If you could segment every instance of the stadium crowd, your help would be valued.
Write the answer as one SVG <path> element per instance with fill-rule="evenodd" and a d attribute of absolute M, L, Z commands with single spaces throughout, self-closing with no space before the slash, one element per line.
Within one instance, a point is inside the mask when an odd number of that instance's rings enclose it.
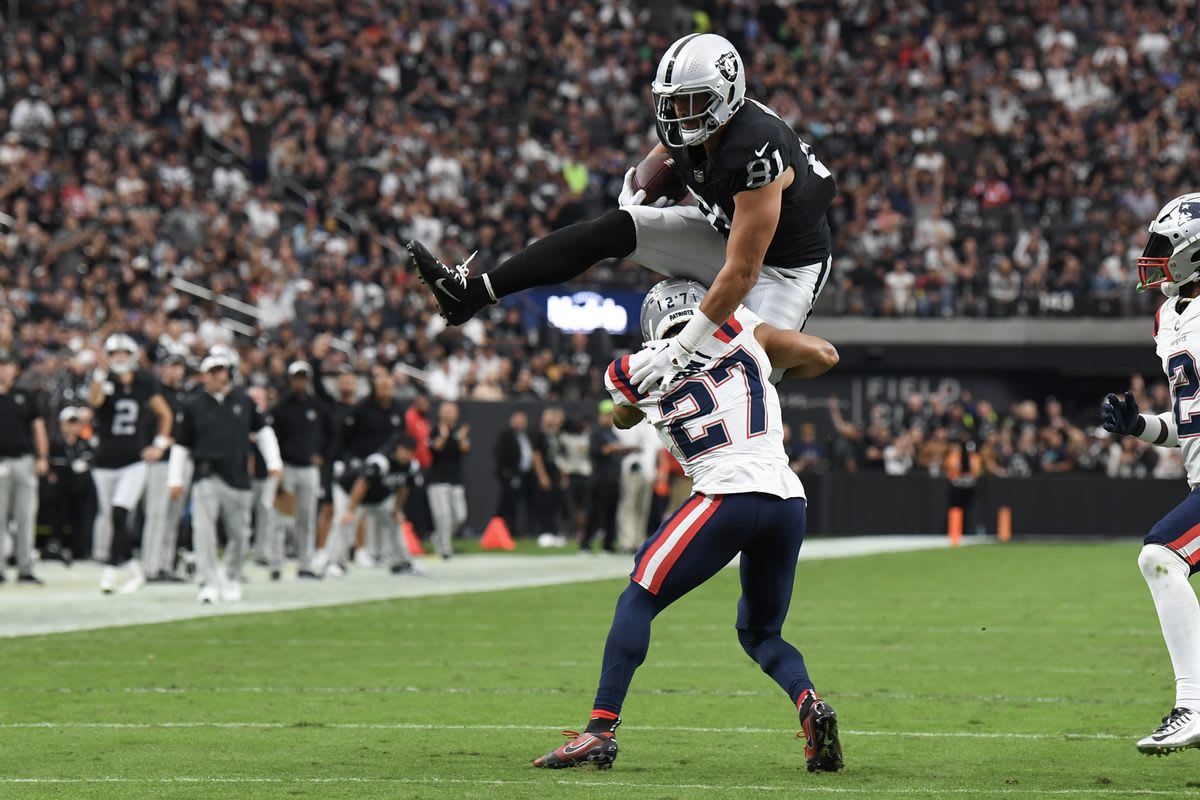
<path fill-rule="evenodd" d="M 1067 415 L 1061 400 L 1050 396 L 1041 403 L 1027 398 L 1000 410 L 987 399 L 960 389 L 955 395 L 943 390 L 930 395 L 911 394 L 901 403 L 873 403 L 861 425 L 848 421 L 837 398 L 829 399 L 832 433 L 823 438 L 815 424 L 806 421 L 788 441 L 793 467 L 798 473 L 830 471 L 873 471 L 893 475 L 926 474 L 935 477 L 1027 477 L 1074 473 L 1099 473 L 1110 477 L 1179 479 L 1186 475 L 1179 450 L 1156 447 L 1132 437 L 1112 437 L 1099 426 L 1098 406 Z M 1158 412 L 1171 409 L 1170 391 L 1164 380 L 1148 384 L 1142 375 L 1133 375 L 1130 387 L 1140 407 Z"/>
<path fill-rule="evenodd" d="M 478 250 L 477 264 L 490 266 L 532 238 L 614 203 L 623 169 L 652 142 L 648 87 L 658 56 L 673 34 L 670 2 L 646 10 L 625 2 L 449 3 L 363 0 L 344 4 L 260 2 L 142 4 L 112 0 L 22 2 L 0 69 L 0 341 L 58 370 L 110 331 L 123 328 L 143 342 L 165 337 L 192 358 L 216 342 L 232 342 L 266 367 L 297 355 L 297 344 L 329 331 L 360 371 L 377 361 L 425 370 L 439 397 L 487 397 L 543 391 L 567 372 L 581 395 L 599 389 L 593 362 L 604 347 L 521 326 L 519 311 L 500 308 L 460 331 L 447 332 L 413 283 L 398 243 L 413 235 L 453 258 Z M 1185 4 L 1004 1 L 992 4 L 883 4 L 846 0 L 837 3 L 697 2 L 688 23 L 728 35 L 747 55 L 750 89 L 804 134 L 840 181 L 834 212 L 836 279 L 818 305 L 819 313 L 886 315 L 1135 313 L 1153 301 L 1129 293 L 1146 218 L 1200 168 L 1193 132 L 1200 120 L 1197 22 Z M 653 278 L 631 264 L 609 265 L 590 272 L 586 280 L 645 287 Z M 1129 169 L 1130 159 L 1157 153 L 1151 169 Z"/>
<path fill-rule="evenodd" d="M 557 227 L 613 205 L 625 170 L 653 141 L 648 88 L 658 57 L 675 35 L 682 4 L 521 0 L 506 2 L 131 2 L 127 0 L 28 0 L 0 29 L 0 347 L 22 362 L 18 385 L 39 394 L 54 439 L 77 444 L 65 427 L 86 426 L 85 391 L 109 333 L 128 332 L 157 366 L 175 355 L 193 370 L 219 344 L 235 348 L 241 380 L 273 407 L 295 361 L 305 360 L 351 402 L 386 385 L 402 411 L 435 400 L 576 399 L 603 397 L 601 371 L 613 354 L 609 338 L 526 327 L 521 308 L 497 307 L 460 329 L 447 330 L 412 277 L 400 241 L 416 236 L 450 259 L 476 252 L 484 268 Z M 750 93 L 776 109 L 809 142 L 840 183 L 833 212 L 835 273 L 817 312 L 891 316 L 1145 314 L 1155 298 L 1130 293 L 1146 220 L 1200 165 L 1193 132 L 1200 123 L 1200 31 L 1188 4 L 1019 0 L 982 4 L 696 0 L 685 24 L 731 37 L 746 59 Z M 1141 442 L 1106 443 L 1064 420 L 1055 403 L 1024 403 L 1003 418 L 982 399 L 926 399 L 901 409 L 877 409 L 861 434 L 834 412 L 835 441 L 823 442 L 806 426 L 795 437 L 800 469 L 942 470 L 948 441 L 965 443 L 993 475 L 1102 468 L 1113 474 L 1177 474 L 1169 457 L 1155 461 Z M 569 499 L 592 495 L 577 452 L 575 473 L 564 467 L 563 532 L 615 530 Z M 603 264 L 582 279 L 593 284 L 644 289 L 654 278 L 633 264 Z M 543 493 L 546 482 L 516 433 L 514 456 Z M 661 486 L 662 463 L 646 455 L 641 484 Z M 504 500 L 544 513 L 532 490 Z M 531 533 L 550 528 L 538 519 L 513 525 Z M 623 471 L 602 490 L 619 498 Z M 638 445 L 626 443 L 607 451 L 633 457 Z M 1127 164 L 1157 154 L 1145 171 Z"/>

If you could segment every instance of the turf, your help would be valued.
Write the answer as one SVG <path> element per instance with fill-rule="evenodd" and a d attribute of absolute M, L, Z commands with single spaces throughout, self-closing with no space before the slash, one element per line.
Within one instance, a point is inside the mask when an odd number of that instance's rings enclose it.
<path fill-rule="evenodd" d="M 1136 544 L 1070 545 L 1028 544 L 802 563 L 786 635 L 802 647 L 819 688 L 841 715 L 847 769 L 837 776 L 805 773 L 791 704 L 742 653 L 732 632 L 737 573 L 727 571 L 659 617 L 648 662 L 636 677 L 620 734 L 621 754 L 613 771 L 544 772 L 530 768 L 530 759 L 559 744 L 558 728 L 584 724 L 618 581 L 222 618 L 0 641 L 0 797 L 145 798 L 537 798 L 952 797 L 1200 797 L 1200 750 L 1154 760 L 1137 754 L 1132 741 L 1154 726 L 1173 700 L 1172 678 L 1151 605 L 1136 569 Z"/>

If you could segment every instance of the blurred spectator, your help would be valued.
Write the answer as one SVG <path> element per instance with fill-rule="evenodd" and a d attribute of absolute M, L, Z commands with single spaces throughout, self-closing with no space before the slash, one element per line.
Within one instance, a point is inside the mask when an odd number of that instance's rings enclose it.
<path fill-rule="evenodd" d="M 434 525 L 433 543 L 435 551 L 444 559 L 450 558 L 453 552 L 452 543 L 454 537 L 467 519 L 468 509 L 464 483 L 463 460 L 471 449 L 470 426 L 459 422 L 459 409 L 456 403 L 445 401 L 438 407 L 438 418 L 430 439 L 431 462 L 428 472 L 428 497 Z"/>
<path fill-rule="evenodd" d="M 519 536 L 526 530 L 525 526 L 529 521 L 529 505 L 533 488 L 532 480 L 534 457 L 533 445 L 528 430 L 528 417 L 524 411 L 514 411 L 509 418 L 509 426 L 500 434 L 495 446 L 496 473 L 500 489 L 497 515 L 503 519 L 512 535 Z"/>

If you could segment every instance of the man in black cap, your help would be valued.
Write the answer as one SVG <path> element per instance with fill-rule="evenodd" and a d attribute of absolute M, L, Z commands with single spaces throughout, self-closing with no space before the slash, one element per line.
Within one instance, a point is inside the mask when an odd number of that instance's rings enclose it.
<path fill-rule="evenodd" d="M 313 391 L 313 369 L 307 361 L 295 361 L 288 367 L 289 391 L 268 414 L 268 420 L 279 439 L 283 470 L 280 489 L 295 497 L 295 532 L 297 548 L 298 576 L 304 578 L 320 577 L 311 569 L 316 540 L 317 508 L 320 490 L 320 468 L 332 450 L 335 436 L 332 417 L 327 405 L 316 398 Z M 277 513 L 266 542 L 266 556 L 273 574 L 281 569 L 284 555 L 284 522 Z"/>
<path fill-rule="evenodd" d="M 82 417 L 79 407 L 66 406 L 59 412 L 58 434 L 51 437 L 49 453 L 50 470 L 43 483 L 41 504 L 50 527 L 50 541 L 43 550 L 43 557 L 57 557 L 68 564 L 79 554 L 86 555 L 91 552 L 91 540 L 96 508 L 95 489 L 90 473 L 94 451 L 89 441 L 81 437 Z"/>
<path fill-rule="evenodd" d="M 167 483 L 167 463 L 165 459 L 147 464 L 146 486 L 144 496 L 144 520 L 141 557 L 147 581 L 171 582 L 182 581 L 175 573 L 176 548 L 184 501 L 171 499 Z M 185 385 L 187 370 L 186 360 L 182 355 L 172 354 L 162 359 L 158 366 L 159 391 L 169 406 L 175 427 L 181 422 L 184 404 L 189 395 Z M 189 463 L 184 476 L 185 494 L 191 479 Z"/>
<path fill-rule="evenodd" d="M 197 565 L 200 603 L 240 602 L 242 562 L 248 542 L 251 501 L 249 459 L 252 434 L 263 456 L 269 475 L 277 478 L 281 473 L 278 443 L 273 431 L 246 392 L 231 385 L 231 362 L 224 356 L 209 355 L 200 366 L 203 389 L 188 398 L 180 424 L 173 434 L 175 439 L 168 465 L 168 483 L 173 498 L 180 501 L 183 496 L 184 465 L 189 457 L 194 461 L 193 508 L 193 540 Z M 217 557 L 217 519 L 223 523 L 227 536 L 224 571 L 220 569 Z"/>
<path fill-rule="evenodd" d="M 48 473 L 49 442 L 45 423 L 32 392 L 14 386 L 20 369 L 15 353 L 0 349 L 0 539 L 13 527 L 16 541 L 15 551 L 20 583 L 41 584 L 33 573 L 33 547 L 38 501 L 38 478 Z M 0 583 L 4 580 L 2 563 L 0 565 Z"/>

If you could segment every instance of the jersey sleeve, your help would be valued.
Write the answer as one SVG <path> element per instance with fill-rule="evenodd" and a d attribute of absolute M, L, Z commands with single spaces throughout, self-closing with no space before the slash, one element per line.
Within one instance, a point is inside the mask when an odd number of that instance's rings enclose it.
<path fill-rule="evenodd" d="M 644 397 L 637 389 L 630 377 L 631 373 L 629 367 L 630 356 L 626 355 L 611 362 L 605 374 L 605 385 L 615 403 L 619 405 L 637 406 Z"/>
<path fill-rule="evenodd" d="M 740 133 L 738 142 L 730 142 L 729 152 L 722 154 L 721 169 L 729 175 L 730 193 L 735 195 L 742 191 L 757 189 L 768 185 L 783 176 L 792 163 L 792 150 L 783 138 L 782 131 L 775 125 L 757 124 L 748 130 Z"/>

